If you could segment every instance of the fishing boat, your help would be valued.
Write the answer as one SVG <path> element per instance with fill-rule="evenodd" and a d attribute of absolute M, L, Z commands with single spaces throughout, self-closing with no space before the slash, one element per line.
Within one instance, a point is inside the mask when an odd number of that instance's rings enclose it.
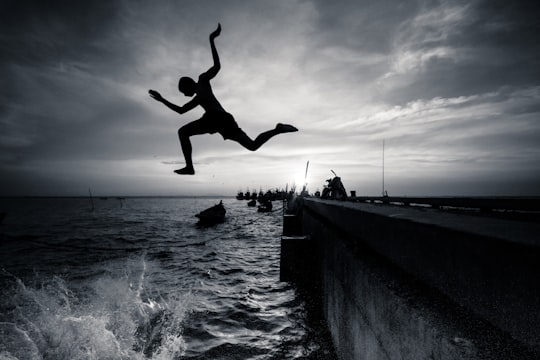
<path fill-rule="evenodd" d="M 246 204 L 250 207 L 255 207 L 257 203 L 258 202 L 254 199 L 251 200 Z"/>
<path fill-rule="evenodd" d="M 224 221 L 225 219 L 226 210 L 221 200 L 220 203 L 213 206 L 207 209 L 206 209 L 195 215 L 199 220 L 199 224 L 210 225 L 220 223 Z"/>
<path fill-rule="evenodd" d="M 265 201 L 265 202 L 258 206 L 258 212 L 271 212 L 273 207 L 272 202 L 269 200 Z"/>

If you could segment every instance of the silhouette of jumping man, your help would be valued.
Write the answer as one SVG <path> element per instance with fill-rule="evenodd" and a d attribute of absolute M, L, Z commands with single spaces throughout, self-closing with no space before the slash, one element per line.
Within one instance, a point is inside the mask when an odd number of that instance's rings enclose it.
<path fill-rule="evenodd" d="M 299 131 L 294 126 L 278 123 L 274 129 L 262 133 L 253 140 L 239 127 L 232 115 L 225 111 L 214 95 L 209 81 L 216 76 L 221 67 L 218 53 L 213 40 L 221 34 L 221 27 L 219 23 L 217 29 L 210 34 L 209 38 L 214 65 L 210 69 L 199 75 L 198 82 L 189 77 L 180 77 L 178 85 L 178 90 L 186 96 L 194 98 L 182 106 L 178 106 L 163 98 L 160 93 L 154 90 L 149 90 L 150 96 L 157 101 L 161 102 L 173 111 L 183 114 L 199 105 L 206 111 L 201 118 L 183 126 L 178 130 L 178 134 L 186 164 L 184 168 L 173 171 L 181 175 L 195 175 L 192 159 L 192 146 L 189 138 L 194 135 L 220 133 L 225 140 L 229 139 L 237 142 L 248 150 L 255 151 L 274 136 L 279 134 Z"/>

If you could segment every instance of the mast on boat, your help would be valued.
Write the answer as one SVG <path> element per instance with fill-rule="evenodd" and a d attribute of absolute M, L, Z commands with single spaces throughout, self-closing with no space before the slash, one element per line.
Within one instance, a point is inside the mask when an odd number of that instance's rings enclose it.
<path fill-rule="evenodd" d="M 92 195 L 91 190 L 92 189 L 88 188 L 89 196 L 91 203 L 92 206 L 92 210 L 90 211 L 94 211 L 94 209 L 95 209 Z"/>
<path fill-rule="evenodd" d="M 383 139 L 382 156 L 382 192 L 381 194 L 384 198 L 384 196 L 388 196 L 386 191 L 385 190 L 385 139 Z"/>

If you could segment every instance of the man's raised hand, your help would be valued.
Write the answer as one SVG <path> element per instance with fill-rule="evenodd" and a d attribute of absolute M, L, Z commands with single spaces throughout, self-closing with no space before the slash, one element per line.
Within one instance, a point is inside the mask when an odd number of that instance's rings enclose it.
<path fill-rule="evenodd" d="M 163 98 L 160 93 L 154 90 L 149 90 L 149 95 L 154 99 L 161 102 L 163 101 Z"/>
<path fill-rule="evenodd" d="M 216 37 L 220 35 L 221 31 L 221 26 L 219 22 L 218 25 L 218 26 L 216 30 L 210 34 L 210 40 L 212 40 L 216 38 Z"/>

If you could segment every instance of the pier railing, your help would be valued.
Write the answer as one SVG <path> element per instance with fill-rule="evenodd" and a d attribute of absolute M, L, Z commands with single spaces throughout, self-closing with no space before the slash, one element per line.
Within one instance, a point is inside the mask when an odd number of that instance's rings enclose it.
<path fill-rule="evenodd" d="M 378 203 L 409 206 L 422 206 L 442 209 L 446 208 L 479 210 L 483 212 L 498 211 L 525 211 L 532 212 L 540 211 L 540 197 L 404 197 L 382 196 L 378 197 L 368 196 L 356 196 L 348 198 L 350 201 L 359 202 Z"/>

